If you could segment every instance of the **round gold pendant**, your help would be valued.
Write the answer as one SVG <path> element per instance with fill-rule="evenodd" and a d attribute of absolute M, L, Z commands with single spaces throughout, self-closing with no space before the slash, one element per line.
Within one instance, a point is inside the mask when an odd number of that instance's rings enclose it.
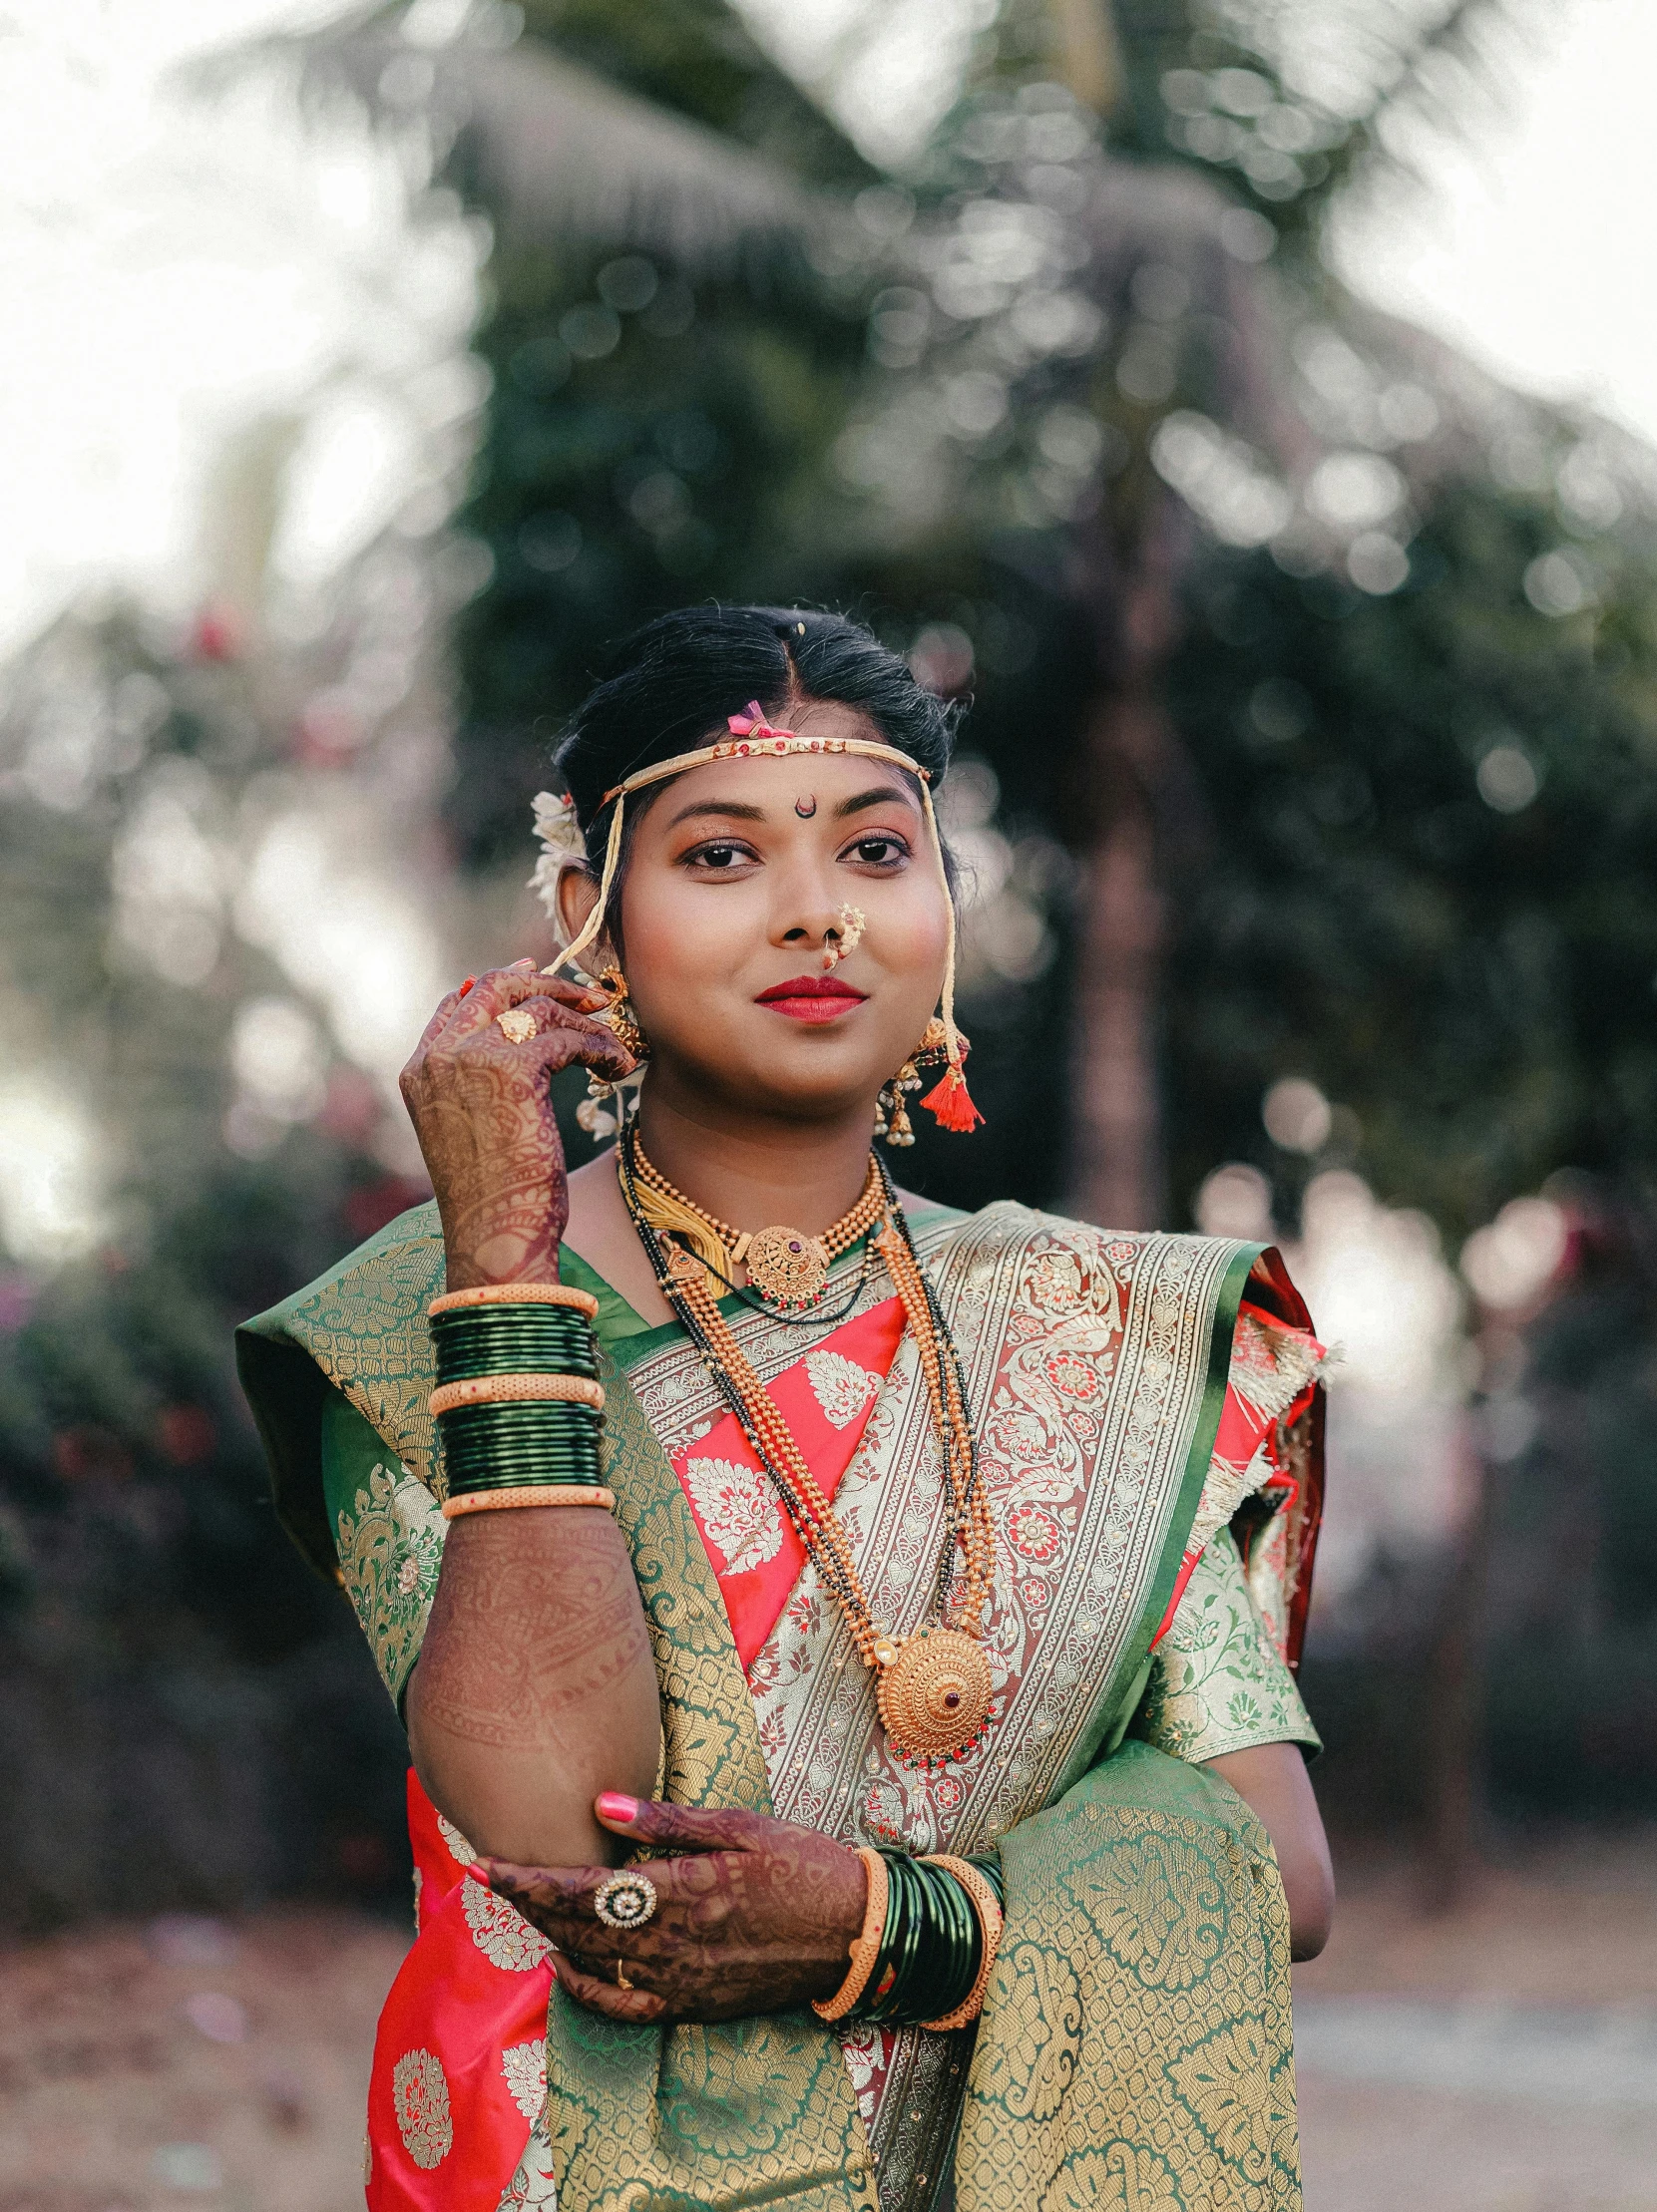
<path fill-rule="evenodd" d="M 900 1646 L 892 1662 L 881 1669 L 877 1689 L 878 1709 L 890 1741 L 906 1763 L 941 1764 L 962 1754 L 980 1735 L 989 1715 L 993 1684 L 988 1659 L 979 1642 L 958 1630 L 931 1627 Z"/>
<path fill-rule="evenodd" d="M 807 1305 L 820 1296 L 828 1276 L 828 1257 L 819 1241 L 787 1227 L 777 1226 L 758 1231 L 750 1240 L 742 1257 L 751 1283 L 773 1303 Z"/>

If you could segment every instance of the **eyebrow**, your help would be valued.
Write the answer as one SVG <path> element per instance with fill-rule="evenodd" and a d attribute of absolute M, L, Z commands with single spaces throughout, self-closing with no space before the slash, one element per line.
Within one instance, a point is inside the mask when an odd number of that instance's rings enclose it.
<path fill-rule="evenodd" d="M 766 810 L 752 804 L 711 799 L 689 803 L 670 818 L 667 827 L 672 829 L 687 821 L 702 818 L 762 822 L 767 819 Z M 881 803 L 895 800 L 914 806 L 913 795 L 902 785 L 890 783 L 873 787 L 847 799 L 834 809 L 834 819 L 843 819 Z"/>
<path fill-rule="evenodd" d="M 882 803 L 895 800 L 914 806 L 914 796 L 905 786 L 889 783 L 869 789 L 846 800 L 833 811 L 837 820 Z"/>
<path fill-rule="evenodd" d="M 766 820 L 765 809 L 749 804 L 710 800 L 691 803 L 672 816 L 667 826 L 671 829 L 686 821 L 700 817 L 712 817 L 757 822 Z"/>

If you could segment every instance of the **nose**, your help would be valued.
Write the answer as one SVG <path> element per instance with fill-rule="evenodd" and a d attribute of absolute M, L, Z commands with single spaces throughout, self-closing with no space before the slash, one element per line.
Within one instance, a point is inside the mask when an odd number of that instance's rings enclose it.
<path fill-rule="evenodd" d="M 823 947 L 833 937 L 844 932 L 844 925 L 832 874 L 811 862 L 787 870 L 785 878 L 777 883 L 773 913 L 772 941 L 781 945 Z"/>

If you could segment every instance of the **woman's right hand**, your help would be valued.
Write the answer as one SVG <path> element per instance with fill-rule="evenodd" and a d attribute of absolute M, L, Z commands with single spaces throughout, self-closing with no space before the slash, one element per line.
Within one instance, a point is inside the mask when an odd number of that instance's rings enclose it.
<path fill-rule="evenodd" d="M 554 1073 L 578 1061 L 613 1081 L 632 1073 L 635 1063 L 609 1028 L 591 1017 L 609 1002 L 602 991 L 538 973 L 532 960 L 481 975 L 470 989 L 452 991 L 440 1003 L 401 1075 L 400 1086 L 431 1178 L 444 1232 L 449 1290 L 509 1282 L 556 1282 L 558 1251 L 569 1216 L 565 1160 L 548 1086 Z M 496 1018 L 509 1007 L 522 1007 L 537 1019 L 537 1034 L 514 1044 Z"/>

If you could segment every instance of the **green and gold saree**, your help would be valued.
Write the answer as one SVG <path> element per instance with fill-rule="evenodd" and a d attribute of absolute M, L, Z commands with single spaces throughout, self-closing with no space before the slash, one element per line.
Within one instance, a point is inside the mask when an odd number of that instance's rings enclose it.
<path fill-rule="evenodd" d="M 972 1216 L 920 1211 L 911 1223 L 960 1352 L 995 1517 L 999 1567 L 986 1635 L 997 1694 L 988 1736 L 960 1762 L 935 1772 L 901 1766 L 878 1727 L 871 1682 L 691 1347 L 676 1326 L 648 1329 L 571 1254 L 566 1276 L 603 1291 L 608 1466 L 653 1639 L 666 1743 L 661 1795 L 683 1803 L 757 1808 L 857 1843 L 1001 1855 L 1007 1927 L 982 2021 L 968 2030 L 834 2030 L 792 2012 L 719 2027 L 618 2028 L 550 1990 L 544 1939 L 462 1874 L 470 1848 L 410 1784 L 422 1930 L 383 2020 L 370 2104 L 371 2206 L 461 2211 L 559 2203 L 568 2212 L 784 2204 L 813 2212 L 1020 2212 L 1099 2205 L 1127 2212 L 1288 2212 L 1299 2204 L 1285 1906 L 1268 1838 L 1239 1796 L 1200 1762 L 1255 1742 L 1315 1740 L 1288 1666 L 1303 1623 L 1320 1489 L 1318 1346 L 1276 1256 L 1222 1239 L 1110 1235 L 1009 1204 Z M 443 1478 L 426 1404 L 432 1369 L 423 1308 L 443 1276 L 434 1208 L 404 1216 L 335 1271 L 241 1331 L 241 1370 L 270 1454 L 279 1512 L 309 1557 L 345 1583 L 394 1697 L 414 1666 L 441 1560 Z M 945 1486 L 915 1354 L 881 1274 L 820 1341 L 731 1302 L 730 1324 L 833 1496 L 876 1615 L 908 1632 L 928 1613 L 944 1536 Z M 850 1292 L 859 1259 L 848 1254 L 834 1276 Z"/>

